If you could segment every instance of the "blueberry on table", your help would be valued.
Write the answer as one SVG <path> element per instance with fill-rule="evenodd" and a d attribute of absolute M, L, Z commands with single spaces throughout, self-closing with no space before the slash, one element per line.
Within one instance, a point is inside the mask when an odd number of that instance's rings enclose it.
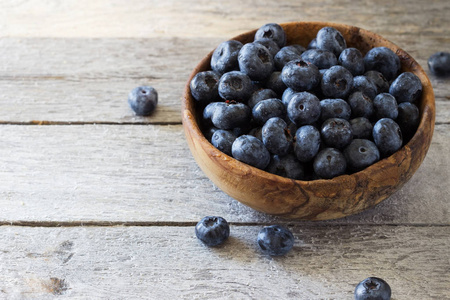
<path fill-rule="evenodd" d="M 428 67 L 431 73 L 437 76 L 443 76 L 441 77 L 450 76 L 450 52 L 437 52 L 430 56 L 427 63 L 428 63 Z"/>
<path fill-rule="evenodd" d="M 320 117 L 321 111 L 320 101 L 315 95 L 308 92 L 300 92 L 292 95 L 292 96 L 287 107 L 287 114 L 288 118 L 298 126 L 312 124 L 317 121 Z"/>
<path fill-rule="evenodd" d="M 218 149 L 224 153 L 230 156 L 232 155 L 231 152 L 231 148 L 233 143 L 236 138 L 236 136 L 233 132 L 219 129 L 214 132 L 211 138 L 211 143 Z"/>
<path fill-rule="evenodd" d="M 236 159 L 247 164 L 262 170 L 266 168 L 270 161 L 270 153 L 264 145 L 262 141 L 254 136 L 248 135 L 242 135 L 235 140 L 232 146 L 232 156 Z"/>
<path fill-rule="evenodd" d="M 282 118 L 284 119 L 286 115 L 286 109 L 283 103 L 279 99 L 275 98 L 267 99 L 259 102 L 253 107 L 252 112 L 253 119 L 255 123 L 262 126 L 271 118 L 276 117 Z"/>
<path fill-rule="evenodd" d="M 321 178 L 326 179 L 330 179 L 340 175 L 345 174 L 347 166 L 345 157 L 343 153 L 337 149 L 333 148 L 325 148 L 319 152 L 315 158 L 313 163 L 313 167 L 315 174 Z"/>
<path fill-rule="evenodd" d="M 274 57 L 274 61 L 275 67 L 278 70 L 282 70 L 285 65 L 290 61 L 300 59 L 302 54 L 305 50 L 304 48 L 300 46 L 301 48 L 297 47 L 297 45 L 289 45 L 282 48 L 278 51 Z"/>
<path fill-rule="evenodd" d="M 345 68 L 341 66 L 337 65 L 330 68 L 323 73 L 322 77 L 321 86 L 321 90 L 324 96 L 328 98 L 337 98 L 346 99 L 349 94 L 351 89 L 353 85 L 353 75 Z"/>
<path fill-rule="evenodd" d="M 320 82 L 321 75 L 318 68 L 314 64 L 308 63 L 300 59 L 289 61 L 283 68 L 281 75 L 282 79 L 286 86 L 298 92 L 311 90 L 315 88 Z"/>
<path fill-rule="evenodd" d="M 265 39 L 265 38 L 274 40 L 280 48 L 285 46 L 286 44 L 286 34 L 284 30 L 279 24 L 273 23 L 269 23 L 264 25 L 257 30 L 255 34 L 254 40 Z"/>
<path fill-rule="evenodd" d="M 382 73 L 385 78 L 389 81 L 395 78 L 400 71 L 401 66 L 399 57 L 390 49 L 386 47 L 375 47 L 368 51 L 364 57 L 364 63 L 366 71 L 374 70 Z"/>
<path fill-rule="evenodd" d="M 320 120 L 324 121 L 330 118 L 340 118 L 344 119 L 349 120 L 352 112 L 350 106 L 345 100 L 336 98 L 337 99 L 324 99 L 320 101 L 321 109 L 321 115 Z"/>
<path fill-rule="evenodd" d="M 230 40 L 221 43 L 214 51 L 211 58 L 211 69 L 221 75 L 227 72 L 239 69 L 237 57 L 239 52 L 243 45 L 241 42 L 234 40 Z"/>
<path fill-rule="evenodd" d="M 274 68 L 274 63 L 273 58 L 271 54 L 267 48 L 261 44 L 255 42 L 253 43 L 248 43 L 243 46 L 239 52 L 238 59 L 239 67 L 240 71 L 249 76 L 252 80 L 256 81 L 260 81 L 268 78 L 271 74 Z"/>
<path fill-rule="evenodd" d="M 341 33 L 336 29 L 332 27 L 322 27 L 318 32 L 316 36 L 316 41 L 318 49 L 328 50 L 334 53 L 337 58 L 345 48 L 348 48 L 345 40 Z"/>
<path fill-rule="evenodd" d="M 157 92 L 153 87 L 149 86 L 140 86 L 135 88 L 129 93 L 128 98 L 128 102 L 131 108 L 137 115 L 142 116 L 147 116 L 151 114 L 156 108 L 158 101 L 158 96 Z"/>
<path fill-rule="evenodd" d="M 193 78 L 190 83 L 190 87 L 191 93 L 195 100 L 205 105 L 211 102 L 219 100 L 218 87 L 218 83 L 220 79 L 219 75 L 212 71 L 204 71 L 196 74 Z"/>
<path fill-rule="evenodd" d="M 295 134 L 294 151 L 297 158 L 300 162 L 307 162 L 312 160 L 316 156 L 319 151 L 321 144 L 321 138 L 319 130 L 314 126 L 310 125 L 306 125 L 298 128 Z"/>
<path fill-rule="evenodd" d="M 220 97 L 226 100 L 233 100 L 242 102 L 246 102 L 253 92 L 254 88 L 252 81 L 247 75 L 239 71 L 231 71 L 222 75 L 219 81 L 218 90 Z"/>
<path fill-rule="evenodd" d="M 376 119 L 379 120 L 377 119 L 385 118 L 396 119 L 398 115 L 398 106 L 396 98 L 392 95 L 388 93 L 381 93 L 376 96 L 373 101 L 373 105 Z"/>
<path fill-rule="evenodd" d="M 352 116 L 355 117 L 362 117 L 369 118 L 373 115 L 374 111 L 374 107 L 372 99 L 360 91 L 357 91 L 349 95 L 348 100 L 347 100 L 352 112 Z"/>
<path fill-rule="evenodd" d="M 346 159 L 348 168 L 353 171 L 359 171 L 371 165 L 376 162 L 380 159 L 380 154 L 378 149 L 375 144 L 371 141 L 366 139 L 354 139 L 344 150 L 343 152 Z"/>
<path fill-rule="evenodd" d="M 355 48 L 347 48 L 343 50 L 338 58 L 338 63 L 350 71 L 354 77 L 355 76 L 362 75 L 365 71 L 364 67 L 364 63 L 363 56 L 359 50 Z"/>
<path fill-rule="evenodd" d="M 272 226 L 267 226 L 261 229 L 257 237 L 257 242 L 261 250 L 265 253 L 271 256 L 281 256 L 287 254 L 292 248 L 294 244 L 294 237 L 291 231 L 283 226 L 277 225 L 270 225 Z"/>
<path fill-rule="evenodd" d="M 374 277 L 369 277 L 360 282 L 356 287 L 354 293 L 354 300 L 391 300 L 391 289 L 388 283 L 384 280 L 380 278 Z"/>
<path fill-rule="evenodd" d="M 196 224 L 195 229 L 195 233 L 198 239 L 202 241 L 205 245 L 210 246 L 216 246 L 222 244 L 228 238 L 230 234 L 230 230 L 229 225 L 225 219 L 221 217 L 213 216 L 207 216 L 202 219 Z"/>
<path fill-rule="evenodd" d="M 388 156 L 392 154 L 401 148 L 403 141 L 402 133 L 400 128 L 398 124 L 394 120 L 387 118 L 383 118 L 378 120 L 373 127 L 373 137 L 374 141 L 380 152 L 383 156 Z"/>
<path fill-rule="evenodd" d="M 267 149 L 273 154 L 282 156 L 288 154 L 292 147 L 293 143 L 293 137 L 288 130 L 288 126 L 284 120 L 278 117 L 274 117 L 267 120 L 267 121 L 262 128 L 262 140 Z"/>
<path fill-rule="evenodd" d="M 322 69 L 327 69 L 333 66 L 338 64 L 338 61 L 336 57 L 331 51 L 319 49 L 311 49 L 306 51 L 301 54 L 301 59 L 309 63 L 311 63 L 317 66 L 317 68 Z"/>
<path fill-rule="evenodd" d="M 404 72 L 397 77 L 391 84 L 389 89 L 389 93 L 393 95 L 397 100 L 398 103 L 407 102 L 413 102 L 419 99 L 422 94 L 422 84 L 419 78 L 414 74 L 410 72 Z"/>
<path fill-rule="evenodd" d="M 303 180 L 305 176 L 304 168 L 301 162 L 296 158 L 294 154 L 291 153 L 284 156 L 273 155 L 271 160 L 269 164 L 266 169 L 267 172 L 284 177 L 297 180 Z"/>
<path fill-rule="evenodd" d="M 323 140 L 327 146 L 340 149 L 346 146 L 351 142 L 353 138 L 353 134 L 352 129 L 350 124 L 347 120 L 340 118 L 330 118 L 323 122 L 321 128 L 321 135 Z"/>

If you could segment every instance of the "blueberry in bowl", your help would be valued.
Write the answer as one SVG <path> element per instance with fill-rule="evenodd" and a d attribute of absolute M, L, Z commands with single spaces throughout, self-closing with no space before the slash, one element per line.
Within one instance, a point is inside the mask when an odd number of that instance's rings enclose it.
<path fill-rule="evenodd" d="M 406 52 L 393 43 L 374 33 L 354 26 L 324 22 L 293 22 L 277 25 L 263 26 L 230 39 L 239 42 L 244 50 L 241 57 L 248 59 L 251 54 L 259 56 L 262 62 L 272 65 L 271 70 L 282 82 L 270 97 L 258 99 L 259 106 L 251 97 L 260 90 L 270 89 L 268 69 L 256 60 L 261 71 L 253 72 L 255 60 L 239 65 L 239 54 L 229 55 L 236 69 L 217 75 L 223 77 L 232 72 L 241 72 L 236 78 L 246 78 L 239 84 L 234 81 L 219 89 L 219 99 L 215 95 L 209 104 L 204 103 L 206 96 L 198 101 L 189 84 L 198 73 L 214 70 L 212 63 L 213 50 L 196 66 L 187 82 L 182 101 L 182 120 L 186 138 L 192 154 L 201 169 L 224 192 L 251 208 L 271 215 L 304 220 L 321 220 L 341 218 L 373 207 L 397 191 L 411 178 L 422 162 L 429 148 L 434 128 L 435 112 L 434 95 L 430 81 L 421 66 Z M 218 130 L 230 131 L 227 136 L 236 136 L 230 151 L 223 152 L 211 143 L 210 133 Z M 277 42 L 280 49 L 271 61 L 263 47 L 245 45 L 268 37 Z M 321 58 L 302 54 L 307 49 L 319 49 L 315 53 L 331 52 L 337 58 L 350 52 L 356 53 L 356 59 L 347 58 L 325 61 Z M 357 60 L 358 70 L 351 63 Z M 290 49 L 292 55 L 286 55 L 286 49 Z M 264 142 L 261 133 L 264 127 Z"/>

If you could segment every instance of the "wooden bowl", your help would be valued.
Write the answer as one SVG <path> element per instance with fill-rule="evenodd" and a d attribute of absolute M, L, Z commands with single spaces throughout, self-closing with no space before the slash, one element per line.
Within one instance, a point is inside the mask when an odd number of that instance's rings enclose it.
<path fill-rule="evenodd" d="M 190 92 L 189 83 L 196 73 L 210 69 L 210 61 L 213 50 L 202 60 L 193 71 L 186 85 L 182 102 L 182 120 L 187 141 L 193 156 L 204 173 L 224 192 L 253 209 L 272 215 L 305 220 L 322 220 L 339 218 L 354 214 L 375 206 L 401 188 L 412 176 L 422 162 L 430 145 L 434 127 L 435 113 L 434 95 L 430 81 L 422 68 L 410 55 L 391 42 L 372 32 L 352 26 L 323 22 L 294 22 L 281 24 L 287 35 L 287 44 L 297 43 L 306 47 L 320 29 L 326 26 L 332 26 L 341 32 L 346 40 L 348 47 L 356 47 L 364 54 L 373 47 L 387 46 L 401 58 L 402 72 L 408 71 L 417 75 L 423 84 L 423 93 L 418 105 L 420 112 L 420 124 L 415 134 L 408 143 L 392 155 L 359 172 L 326 180 L 300 181 L 281 177 L 247 165 L 219 151 L 205 138 L 200 129 L 199 122 L 200 118 L 196 109 L 196 104 Z M 253 41 L 256 29 L 233 38 L 244 43 Z"/>

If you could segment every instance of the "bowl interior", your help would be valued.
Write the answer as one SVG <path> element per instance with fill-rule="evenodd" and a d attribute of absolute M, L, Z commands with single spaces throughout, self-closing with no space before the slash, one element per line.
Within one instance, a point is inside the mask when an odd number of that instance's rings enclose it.
<path fill-rule="evenodd" d="M 307 220 L 322 220 L 339 218 L 360 212 L 374 206 L 402 187 L 411 177 L 423 161 L 430 144 L 434 126 L 435 113 L 434 94 L 428 77 L 419 64 L 406 52 L 391 42 L 372 32 L 352 26 L 341 24 L 322 22 L 294 22 L 281 24 L 287 35 L 287 44 L 299 44 L 306 47 L 322 27 L 331 26 L 340 31 L 346 40 L 348 47 L 358 48 L 363 54 L 375 47 L 388 47 L 400 57 L 402 72 L 412 72 L 420 78 L 423 88 L 422 96 L 418 103 L 420 114 L 420 124 L 414 136 L 399 151 L 359 172 L 326 180 L 300 181 L 274 175 L 242 163 L 216 149 L 205 137 L 201 131 L 200 120 L 201 113 L 197 110 L 196 103 L 190 92 L 189 83 L 196 73 L 210 69 L 210 61 L 213 51 L 203 58 L 193 71 L 186 85 L 182 105 L 182 119 L 186 137 L 192 154 L 203 172 L 221 189 L 235 199 L 259 211 L 274 215 Z M 232 38 L 243 43 L 253 42 L 256 29 Z"/>

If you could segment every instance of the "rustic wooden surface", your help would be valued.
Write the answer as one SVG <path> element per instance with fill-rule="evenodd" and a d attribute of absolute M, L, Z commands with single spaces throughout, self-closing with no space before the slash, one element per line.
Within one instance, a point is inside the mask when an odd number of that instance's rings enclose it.
<path fill-rule="evenodd" d="M 227 196 L 213 185 L 196 165 L 187 147 L 181 126 L 180 101 L 186 79 L 199 60 L 222 41 L 269 22 L 326 21 L 346 23 L 373 31 L 387 38 L 408 52 L 426 69 L 426 59 L 435 51 L 450 51 L 450 1 L 389 0 L 356 2 L 348 0 L 290 1 L 107 1 L 5 0 L 0 4 L 0 299 L 351 299 L 354 286 L 369 275 L 383 277 L 391 284 L 394 299 L 450 299 L 450 108 L 450 80 L 430 76 L 436 96 L 436 126 L 430 151 L 414 177 L 398 192 L 373 209 L 344 219 L 322 222 L 303 222 L 287 221 L 255 212 Z M 284 258 L 271 258 L 260 255 L 254 237 L 263 225 L 283 222 L 292 229 L 296 237 L 295 249 Z M 202 216 L 221 215 L 231 222 L 231 239 L 221 247 L 209 250 L 194 237 L 193 226 Z M 125 102 L 129 90 L 140 84 L 152 84 L 160 93 L 160 102 L 155 115 L 147 118 L 135 117 Z"/>

